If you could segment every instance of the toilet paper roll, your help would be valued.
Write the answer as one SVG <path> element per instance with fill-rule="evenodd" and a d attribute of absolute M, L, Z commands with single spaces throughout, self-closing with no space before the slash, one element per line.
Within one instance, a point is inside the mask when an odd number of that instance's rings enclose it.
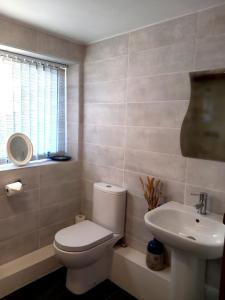
<path fill-rule="evenodd" d="M 75 218 L 75 222 L 76 224 L 81 222 L 85 220 L 85 215 L 79 214 L 80 215 L 76 215 Z"/>
<path fill-rule="evenodd" d="M 17 181 L 19 182 L 16 182 L 9 184 L 5 186 L 6 195 L 9 197 L 19 193 L 23 190 L 23 186 L 21 182 Z"/>

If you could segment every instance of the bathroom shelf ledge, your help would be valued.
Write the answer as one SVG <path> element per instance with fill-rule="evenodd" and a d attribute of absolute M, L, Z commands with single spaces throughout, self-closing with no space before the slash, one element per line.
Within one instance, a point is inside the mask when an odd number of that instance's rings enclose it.
<path fill-rule="evenodd" d="M 0 266 L 0 299 L 18 289 L 32 282 L 61 267 L 60 263 L 58 261 L 55 257 L 54 250 L 51 244 L 47 246 L 42 248 L 7 263 Z"/>
<path fill-rule="evenodd" d="M 150 270 L 146 265 L 145 260 L 145 254 L 130 247 L 123 248 L 117 247 L 114 251 L 111 274 L 110 274 L 109 279 L 116 284 L 137 298 L 137 299 L 148 300 L 150 294 L 152 299 L 163 300 L 167 299 L 169 289 L 171 274 L 170 267 L 158 272 Z M 20 288 L 56 270 L 62 266 L 55 257 L 55 254 L 52 245 L 47 246 L 42 248 L 14 260 L 0 266 L 0 299 Z M 211 287 L 206 286 L 207 299 L 218 299 L 218 290 Z"/>
<path fill-rule="evenodd" d="M 151 299 L 163 300 L 167 299 L 169 292 L 170 283 L 171 277 L 171 269 L 168 267 L 161 271 L 154 271 L 149 269 L 146 264 L 146 256 L 145 254 L 130 247 L 124 248 L 116 248 L 114 252 L 113 260 L 112 269 L 110 276 L 110 280 L 134 296 L 138 299 L 149 300 L 149 296 L 151 295 Z"/>
<path fill-rule="evenodd" d="M 149 300 L 150 295 L 152 300 L 163 300 L 167 299 L 170 291 L 171 273 L 171 269 L 172 268 L 168 267 L 161 271 L 153 271 L 148 268 L 145 262 L 146 256 L 145 254 L 130 247 L 123 248 L 117 247 L 114 252 L 112 268 L 110 276 L 110 280 L 134 296 L 138 299 Z M 214 300 L 218 299 L 218 289 L 215 288 L 206 284 L 205 286 L 206 300 Z"/>

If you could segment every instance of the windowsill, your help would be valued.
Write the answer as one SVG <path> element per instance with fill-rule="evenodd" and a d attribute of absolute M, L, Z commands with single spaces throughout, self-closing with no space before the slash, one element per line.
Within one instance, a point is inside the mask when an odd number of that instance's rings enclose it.
<path fill-rule="evenodd" d="M 49 159 L 41 159 L 43 160 L 30 161 L 27 165 L 21 166 L 17 166 L 12 163 L 11 163 L 0 165 L 0 172 L 2 171 L 15 170 L 34 167 L 47 166 L 45 165 L 59 164 L 71 162 L 75 162 L 74 161 L 72 158 L 70 161 L 61 162 L 57 161 L 53 161 Z"/>

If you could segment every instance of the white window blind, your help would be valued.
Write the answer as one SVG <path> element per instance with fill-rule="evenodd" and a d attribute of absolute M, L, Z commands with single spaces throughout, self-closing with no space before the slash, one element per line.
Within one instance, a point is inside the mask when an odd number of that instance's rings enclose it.
<path fill-rule="evenodd" d="M 1 51 L 0 54 L 0 164 L 7 163 L 7 158 L 6 145 L 8 137 L 15 132 L 21 132 L 27 135 L 31 139 L 34 150 L 34 154 L 33 159 L 41 159 L 47 157 L 48 152 L 53 153 L 66 151 L 66 126 L 65 93 L 66 67 L 44 61 L 25 57 L 7 53 Z"/>

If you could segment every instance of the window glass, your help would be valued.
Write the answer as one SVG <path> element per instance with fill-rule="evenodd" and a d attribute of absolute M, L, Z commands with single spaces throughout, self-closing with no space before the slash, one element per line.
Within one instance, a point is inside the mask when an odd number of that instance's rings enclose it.
<path fill-rule="evenodd" d="M 20 132 L 26 134 L 31 140 L 33 144 L 34 152 L 33 160 L 47 157 L 48 152 L 53 153 L 66 151 L 66 141 L 65 118 L 66 114 L 65 107 L 65 88 L 66 68 L 39 60 L 10 56 L 0 53 L 0 164 L 7 163 L 7 158 L 6 145 L 8 137 L 15 132 Z"/>

